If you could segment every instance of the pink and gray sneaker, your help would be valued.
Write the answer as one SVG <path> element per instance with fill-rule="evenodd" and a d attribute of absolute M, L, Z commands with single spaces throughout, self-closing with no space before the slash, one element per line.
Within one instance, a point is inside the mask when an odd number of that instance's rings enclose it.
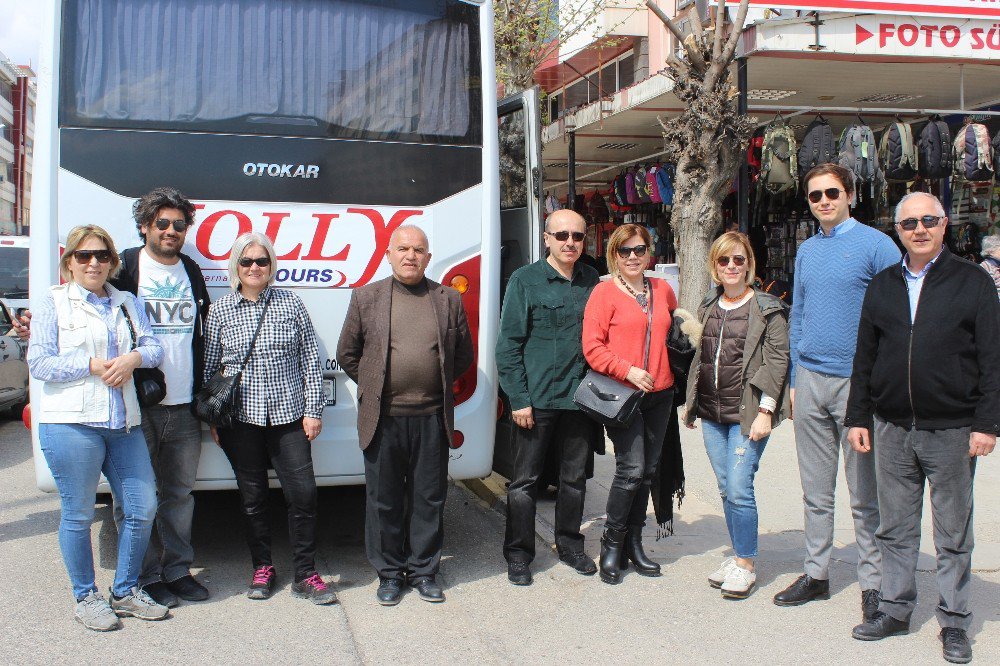
<path fill-rule="evenodd" d="M 254 573 L 251 583 L 247 590 L 246 595 L 249 599 L 260 600 L 265 600 L 271 597 L 274 588 L 276 576 L 274 567 L 269 565 L 265 565 L 257 568 Z"/>
<path fill-rule="evenodd" d="M 323 580 L 319 575 L 314 573 L 313 575 L 299 582 L 292 585 L 292 595 L 295 597 L 309 599 L 313 604 L 320 605 L 326 605 L 335 603 L 338 601 L 335 593 Z"/>

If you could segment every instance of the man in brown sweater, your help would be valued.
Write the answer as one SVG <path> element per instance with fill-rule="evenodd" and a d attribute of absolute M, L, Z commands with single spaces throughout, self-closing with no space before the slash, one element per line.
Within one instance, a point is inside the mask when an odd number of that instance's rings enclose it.
<path fill-rule="evenodd" d="M 338 346 L 336 360 L 357 385 L 359 443 L 364 452 L 366 481 L 366 553 L 381 578 L 376 598 L 383 605 L 397 605 L 404 585 L 410 583 L 424 601 L 441 602 L 445 597 L 435 578 L 439 568 L 443 539 L 443 513 L 447 488 L 448 455 L 454 424 L 453 380 L 474 362 L 472 341 L 459 292 L 427 279 L 424 274 L 431 258 L 427 236 L 417 226 L 400 226 L 392 235 L 386 254 L 394 275 L 354 290 Z"/>

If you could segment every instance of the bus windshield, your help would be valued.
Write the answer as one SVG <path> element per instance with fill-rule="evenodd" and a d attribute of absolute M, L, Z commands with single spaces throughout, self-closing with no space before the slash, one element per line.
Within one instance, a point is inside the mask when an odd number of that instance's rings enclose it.
<path fill-rule="evenodd" d="M 480 44 L 477 7 L 455 0 L 242 0 L 236 3 L 217 0 L 64 0 L 60 126 L 344 138 L 464 145 L 482 145 Z"/>

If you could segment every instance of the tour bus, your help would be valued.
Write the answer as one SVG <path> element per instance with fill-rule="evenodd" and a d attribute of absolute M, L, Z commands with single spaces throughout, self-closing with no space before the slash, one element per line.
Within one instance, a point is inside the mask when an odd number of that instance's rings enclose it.
<path fill-rule="evenodd" d="M 460 291 L 476 349 L 475 366 L 455 380 L 456 426 L 449 472 L 456 479 L 488 476 L 492 467 L 499 408 L 494 355 L 503 280 L 518 266 L 539 257 L 538 99 L 533 91 L 504 102 L 498 123 L 493 47 L 493 11 L 487 0 L 52 0 L 43 27 L 36 138 L 30 287 L 33 298 L 58 281 L 58 254 L 71 227 L 92 222 L 109 229 L 120 250 L 141 243 L 130 211 L 136 198 L 156 186 L 173 185 L 194 201 L 198 211 L 183 248 L 203 269 L 213 300 L 229 291 L 227 263 L 232 242 L 242 232 L 259 231 L 273 240 L 278 258 L 276 284 L 302 297 L 318 334 L 327 403 L 322 433 L 313 445 L 314 468 L 319 485 L 363 484 L 364 470 L 356 432 L 356 386 L 336 364 L 335 350 L 352 290 L 392 274 L 384 255 L 393 229 L 413 223 L 428 233 L 432 258 L 426 275 Z M 232 468 L 205 428 L 197 489 L 235 488 Z M 54 491 L 54 482 L 39 450 L 36 413 L 32 437 L 38 487 Z M 498 126 L 509 135 L 505 178 L 500 177 Z M 157 309 L 155 296 L 146 301 L 146 311 L 155 323 L 171 314 Z"/>

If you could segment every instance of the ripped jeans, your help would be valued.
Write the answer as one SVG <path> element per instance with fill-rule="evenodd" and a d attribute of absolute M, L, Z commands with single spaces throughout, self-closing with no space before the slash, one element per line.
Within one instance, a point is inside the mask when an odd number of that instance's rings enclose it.
<path fill-rule="evenodd" d="M 702 425 L 706 450 L 716 476 L 730 538 L 737 558 L 753 559 L 758 556 L 758 516 L 753 483 L 768 437 L 756 442 L 742 435 L 739 424 L 724 424 L 702 419 Z"/>

